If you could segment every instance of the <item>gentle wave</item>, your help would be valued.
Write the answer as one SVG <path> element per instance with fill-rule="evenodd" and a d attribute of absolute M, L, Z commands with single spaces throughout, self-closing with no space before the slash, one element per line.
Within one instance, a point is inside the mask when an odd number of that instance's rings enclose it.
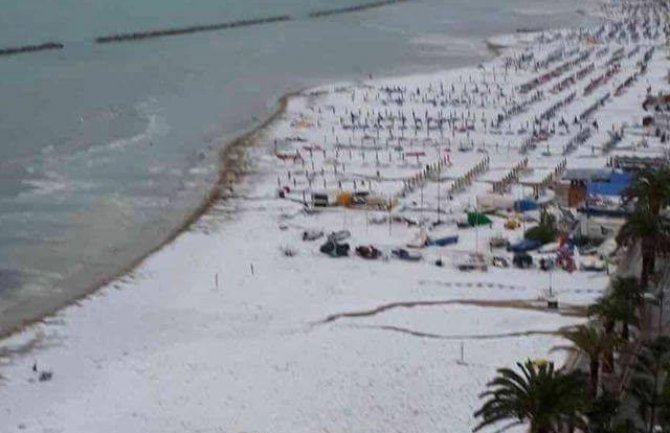
<path fill-rule="evenodd" d="M 122 150 L 129 147 L 147 143 L 151 143 L 152 139 L 164 134 L 168 132 L 169 128 L 164 118 L 156 114 L 150 114 L 148 117 L 148 124 L 144 131 L 136 135 L 129 138 L 120 139 L 113 141 L 105 146 L 96 148 L 89 149 L 88 154 L 95 153 L 101 151 L 107 151 L 111 150 L 115 151 Z"/>
<path fill-rule="evenodd" d="M 21 184 L 31 188 L 27 191 L 22 192 L 17 195 L 17 201 L 24 201 L 34 199 L 38 199 L 45 196 L 51 196 L 56 193 L 60 194 L 71 193 L 75 191 L 86 191 L 94 188 L 94 182 L 76 181 L 69 177 L 55 171 L 46 171 L 40 178 L 22 179 Z"/>
<path fill-rule="evenodd" d="M 107 143 L 91 147 L 67 154 L 58 154 L 58 149 L 52 145 L 45 148 L 41 154 L 46 166 L 53 169 L 41 172 L 41 176 L 24 179 L 20 182 L 31 189 L 21 193 L 16 198 L 25 199 L 37 196 L 49 195 L 57 192 L 61 193 L 86 190 L 92 188 L 92 184 L 81 181 L 75 181 L 63 173 L 61 167 L 63 163 L 70 163 L 84 161 L 89 168 L 110 161 L 111 156 L 128 149 L 150 144 L 168 133 L 170 128 L 166 121 L 161 115 L 150 111 L 149 103 L 139 103 L 138 109 L 143 117 L 147 119 L 145 128 L 133 136 L 117 139 Z M 26 172 L 35 175 L 35 169 L 29 164 L 26 168 Z"/>
<path fill-rule="evenodd" d="M 445 35 L 431 35 L 430 34 L 412 38 L 410 42 L 412 45 L 416 45 L 419 49 L 433 55 L 438 54 L 442 54 L 451 56 L 456 55 L 470 55 L 475 54 L 481 57 L 485 57 L 488 53 L 487 45 L 479 39 L 475 38 L 465 38 L 453 37 Z"/>

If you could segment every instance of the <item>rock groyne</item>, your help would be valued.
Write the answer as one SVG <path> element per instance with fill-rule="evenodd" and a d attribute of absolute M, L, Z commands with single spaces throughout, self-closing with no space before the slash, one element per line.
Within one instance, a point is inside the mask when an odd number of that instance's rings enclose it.
<path fill-rule="evenodd" d="M 316 18 L 340 14 L 350 13 L 357 12 L 369 9 L 382 7 L 398 3 L 406 2 L 411 0 L 382 0 L 378 1 L 372 2 L 352 6 L 318 11 L 313 12 L 308 15 L 311 18 Z"/>
<path fill-rule="evenodd" d="M 29 45 L 14 47 L 0 48 L 0 56 L 8 56 L 41 51 L 52 50 L 59 50 L 64 48 L 64 44 L 57 42 L 48 42 L 43 44 L 35 45 Z"/>
<path fill-rule="evenodd" d="M 203 32 L 216 31 L 274 23 L 279 22 L 288 21 L 293 18 L 287 15 L 262 18 L 239 20 L 221 23 L 203 25 L 199 25 L 177 28 L 169 28 L 128 33 L 122 33 L 98 37 L 94 41 L 99 44 L 124 42 L 189 34 Z"/>

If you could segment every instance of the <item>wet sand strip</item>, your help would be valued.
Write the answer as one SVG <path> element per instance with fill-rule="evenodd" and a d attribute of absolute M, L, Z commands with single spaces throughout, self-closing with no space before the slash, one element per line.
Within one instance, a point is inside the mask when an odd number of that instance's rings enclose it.
<path fill-rule="evenodd" d="M 330 9 L 318 11 L 313 12 L 308 15 L 311 18 L 316 18 L 340 14 L 352 13 L 366 10 L 390 5 L 400 3 L 407 2 L 411 0 L 382 0 L 378 1 L 367 3 L 346 7 Z"/>
<path fill-rule="evenodd" d="M 236 28 L 253 26 L 288 21 L 294 19 L 290 16 L 286 15 L 274 16 L 262 18 L 239 20 L 221 23 L 203 25 L 199 25 L 177 28 L 170 28 L 128 33 L 122 33 L 98 37 L 94 41 L 99 44 L 124 42 L 141 40 L 205 32 L 225 30 Z"/>
<path fill-rule="evenodd" d="M 43 44 L 35 45 L 29 45 L 14 47 L 0 48 L 0 56 L 8 56 L 21 54 L 32 53 L 41 51 L 54 50 L 60 50 L 64 48 L 64 44 L 57 42 L 48 42 Z"/>

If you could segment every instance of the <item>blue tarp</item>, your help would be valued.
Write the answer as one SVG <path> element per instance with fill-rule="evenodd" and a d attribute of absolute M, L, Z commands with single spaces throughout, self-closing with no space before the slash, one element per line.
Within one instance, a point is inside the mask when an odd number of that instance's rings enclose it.
<path fill-rule="evenodd" d="M 542 245 L 539 241 L 531 240 L 526 239 L 514 244 L 507 246 L 507 250 L 511 252 L 525 252 L 537 249 Z"/>
<path fill-rule="evenodd" d="M 622 172 L 612 171 L 609 177 L 606 181 L 593 181 L 588 183 L 587 188 L 587 193 L 590 195 L 619 196 L 629 187 L 632 181 L 632 174 L 627 172 Z"/>
<path fill-rule="evenodd" d="M 514 202 L 514 210 L 518 212 L 524 212 L 537 209 L 538 205 L 536 201 L 529 199 L 521 199 L 523 200 L 518 200 Z"/>

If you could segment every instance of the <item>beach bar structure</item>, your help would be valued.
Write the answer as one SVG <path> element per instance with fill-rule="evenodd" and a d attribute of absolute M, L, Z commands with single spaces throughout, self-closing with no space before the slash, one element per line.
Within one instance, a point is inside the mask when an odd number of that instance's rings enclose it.
<path fill-rule="evenodd" d="M 577 207 L 585 203 L 589 196 L 620 196 L 632 181 L 632 176 L 630 173 L 612 169 L 604 168 L 593 169 L 585 168 L 583 169 L 573 169 L 567 170 L 563 176 L 561 184 L 556 189 L 557 195 L 561 194 L 562 201 L 570 207 Z"/>

